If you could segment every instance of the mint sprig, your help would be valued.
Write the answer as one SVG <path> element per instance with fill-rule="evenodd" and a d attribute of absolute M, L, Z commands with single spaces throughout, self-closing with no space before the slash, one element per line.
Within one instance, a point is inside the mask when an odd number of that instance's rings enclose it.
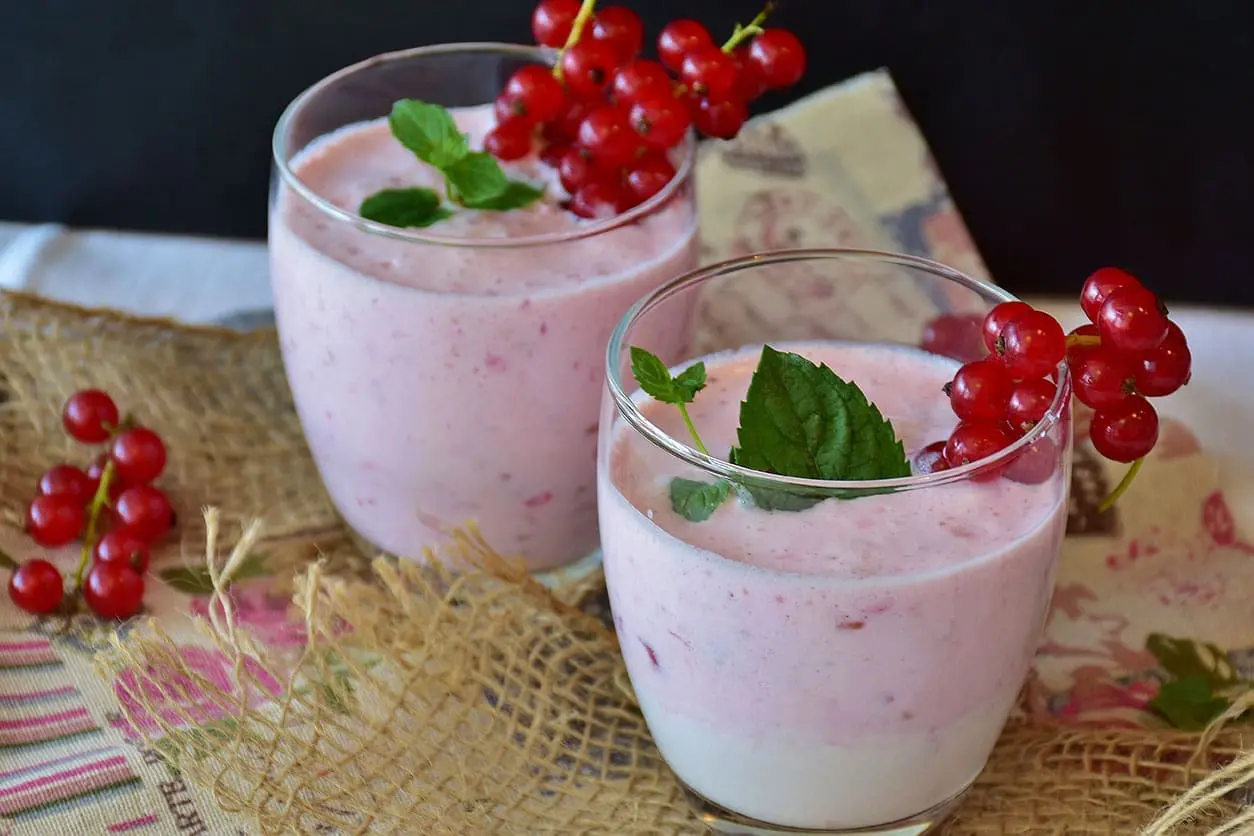
<path fill-rule="evenodd" d="M 825 365 L 818 365 L 799 355 L 764 346 L 741 408 L 737 442 L 727 457 L 731 463 L 762 472 L 797 478 L 870 482 L 910 475 L 910 465 L 890 423 L 853 382 L 843 380 Z M 705 364 L 696 363 L 675 377 L 659 358 L 633 345 L 631 352 L 633 374 L 643 390 L 656 400 L 677 405 L 698 449 L 707 454 L 686 407 L 706 384 Z M 671 509 L 692 522 L 707 520 L 731 492 L 726 482 L 709 483 L 677 478 L 670 483 Z M 880 492 L 870 487 L 816 496 L 746 485 L 743 490 L 758 508 L 770 511 L 801 511 L 830 496 L 847 500 Z"/>
<path fill-rule="evenodd" d="M 447 200 L 453 204 L 481 211 L 505 211 L 525 207 L 543 196 L 543 190 L 529 184 L 507 178 L 496 159 L 488 153 L 470 150 L 467 138 L 458 128 L 450 113 L 441 106 L 413 99 L 396 101 L 389 117 L 389 126 L 394 137 L 421 161 L 439 170 L 444 179 Z M 383 189 L 366 198 L 359 208 L 359 214 L 367 219 L 399 227 L 426 227 L 456 214 L 434 190 L 426 188 Z"/>
<path fill-rule="evenodd" d="M 798 478 L 851 481 L 873 481 L 910 475 L 910 465 L 891 425 L 855 384 L 841 378 L 825 365 L 819 365 L 798 354 L 779 351 L 764 345 L 740 412 L 738 443 L 728 458 L 737 465 L 759 471 Z M 747 488 L 758 506 L 766 510 L 804 510 L 822 499 L 773 489 Z M 866 490 L 847 493 L 844 499 L 867 494 Z"/>
<path fill-rule="evenodd" d="M 694 522 L 702 522 L 709 518 L 713 513 L 730 495 L 730 486 L 727 482 L 720 480 L 712 483 L 676 477 L 669 483 L 669 496 L 673 510 L 688 520 Z"/>

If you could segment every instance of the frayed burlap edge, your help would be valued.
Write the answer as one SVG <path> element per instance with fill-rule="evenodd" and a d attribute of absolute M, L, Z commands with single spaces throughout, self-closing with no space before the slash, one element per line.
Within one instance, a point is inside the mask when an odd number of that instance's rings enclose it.
<path fill-rule="evenodd" d="M 228 689 L 189 668 L 174 640 L 153 621 L 115 640 L 98 665 L 120 692 L 123 713 L 139 735 L 188 779 L 209 790 L 223 809 L 252 816 L 261 832 L 686 834 L 701 832 L 653 745 L 632 696 L 613 634 L 593 618 L 531 580 L 521 566 L 500 558 L 472 531 L 459 533 L 446 553 L 427 555 L 428 567 L 376 560 L 370 580 L 326 573 L 337 545 L 295 578 L 293 603 L 308 630 L 308 643 L 295 662 L 282 660 L 235 622 L 227 589 L 236 568 L 261 540 L 261 525 L 250 525 L 225 561 L 217 556 L 218 516 L 206 512 L 206 558 L 217 595 L 202 631 L 231 667 Z M 1036 833 L 1234 834 L 1254 832 L 1254 808 L 1243 804 L 1245 788 L 1254 776 L 1254 753 L 1243 751 L 1249 736 L 1228 724 L 1253 698 L 1238 705 L 1203 735 L 1131 730 L 1057 729 L 1012 720 L 982 776 L 946 831 L 951 834 Z M 473 567 L 454 574 L 447 565 Z"/>

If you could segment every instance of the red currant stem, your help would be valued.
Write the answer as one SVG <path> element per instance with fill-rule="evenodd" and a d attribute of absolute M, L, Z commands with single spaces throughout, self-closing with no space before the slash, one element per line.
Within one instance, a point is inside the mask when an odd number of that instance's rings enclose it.
<path fill-rule="evenodd" d="M 1101 340 L 1099 336 L 1074 334 L 1067 335 L 1065 343 L 1068 348 L 1076 346 L 1086 346 L 1101 345 Z"/>
<path fill-rule="evenodd" d="M 108 504 L 109 492 L 109 487 L 115 472 L 115 465 L 111 457 L 106 462 L 101 474 L 100 480 L 95 493 L 90 503 L 89 512 L 82 544 L 79 564 L 75 573 L 73 588 L 76 592 L 80 588 L 89 563 L 96 539 L 96 527 L 102 508 Z"/>
<path fill-rule="evenodd" d="M 1137 475 L 1144 461 L 1144 457 L 1133 461 L 1130 467 L 1121 480 L 1111 493 L 1101 502 L 1098 508 L 1099 512 L 1104 512 L 1110 509 L 1127 490 Z"/>
<path fill-rule="evenodd" d="M 11 570 L 15 570 L 18 568 L 18 564 L 12 557 L 2 550 L 0 550 L 0 566 Z"/>
<path fill-rule="evenodd" d="M 775 2 L 767 2 L 755 18 L 746 27 L 736 23 L 731 37 L 722 45 L 721 50 L 725 53 L 730 53 L 750 37 L 762 33 L 762 25 L 777 6 Z"/>
<path fill-rule="evenodd" d="M 696 448 L 702 453 L 708 457 L 712 457 L 710 453 L 702 441 L 698 433 L 687 409 L 684 403 L 677 404 L 683 420 L 693 439 Z"/>
<path fill-rule="evenodd" d="M 563 79 L 562 60 L 567 51 L 578 43 L 586 26 L 593 16 L 597 0 L 582 0 L 581 6 L 573 23 L 571 32 L 558 54 L 553 69 L 553 74 L 559 81 Z"/>

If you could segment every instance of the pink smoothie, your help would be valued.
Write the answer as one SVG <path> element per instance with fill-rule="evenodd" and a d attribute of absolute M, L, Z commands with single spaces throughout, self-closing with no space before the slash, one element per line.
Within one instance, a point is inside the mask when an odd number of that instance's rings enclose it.
<path fill-rule="evenodd" d="M 846 500 L 827 500 L 806 511 L 767 513 L 731 498 L 702 523 L 689 522 L 672 511 L 667 491 L 671 477 L 712 478 L 658 448 L 619 420 L 605 438 L 599 484 L 602 547 L 612 606 L 629 675 L 652 733 L 665 759 L 684 782 L 713 802 L 752 818 L 794 827 L 847 828 L 892 822 L 925 811 L 961 791 L 981 770 L 1021 687 L 1042 630 L 1066 518 L 1064 466 L 1043 483 L 1028 485 L 1001 478 Z M 956 422 L 940 389 L 956 368 L 949 360 L 908 348 L 832 343 L 786 346 L 854 381 L 892 422 L 908 453 L 946 436 Z M 723 455 L 735 440 L 739 406 L 760 352 L 759 348 L 706 358 L 710 383 L 690 409 L 709 449 Z M 676 408 L 641 398 L 644 416 L 674 438 L 687 439 Z"/>
<path fill-rule="evenodd" d="M 546 187 L 546 198 L 520 211 L 459 213 L 425 231 L 455 238 L 454 245 L 388 238 L 333 218 L 282 187 L 271 211 L 270 254 L 277 320 L 287 375 L 310 448 L 333 501 L 350 526 L 374 545 L 401 556 L 420 557 L 423 547 L 440 545 L 449 529 L 474 521 L 496 551 L 523 557 L 533 570 L 560 566 L 596 549 L 595 450 L 604 348 L 613 326 L 634 300 L 696 264 L 695 207 L 689 182 L 650 215 L 584 238 L 569 238 L 589 225 L 558 205 L 566 197 L 548 169 L 533 158 L 505 165 L 508 176 Z M 438 176 L 398 143 L 383 120 L 349 126 L 316 141 L 291 160 L 290 168 L 316 195 L 353 213 L 364 198 L 382 188 L 439 184 Z M 493 118 L 490 106 L 453 112 L 477 149 Z M 687 329 L 682 310 L 666 328 L 676 342 Z M 555 243 L 535 243 L 534 236 L 558 236 Z M 490 241 L 518 246 L 475 246 Z"/>

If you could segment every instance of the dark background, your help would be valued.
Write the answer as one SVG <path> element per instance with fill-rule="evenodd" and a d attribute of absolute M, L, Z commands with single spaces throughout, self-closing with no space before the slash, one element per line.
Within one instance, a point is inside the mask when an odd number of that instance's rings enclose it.
<path fill-rule="evenodd" d="M 1131 269 L 1170 298 L 1254 306 L 1248 261 L 1254 187 L 1254 1 L 1240 0 L 1051 2 L 1047 0 L 785 0 L 774 22 L 797 30 L 810 49 L 813 64 L 797 96 L 863 71 L 887 65 L 930 144 L 994 276 L 1016 292 L 1074 292 L 1087 271 L 1110 262 Z M 111 0 L 0 0 L 0 219 L 247 237 L 264 236 L 270 133 L 283 106 L 301 90 L 335 69 L 382 51 L 447 40 L 530 41 L 527 0 Z M 702 20 L 719 34 L 758 11 L 754 0 L 630 0 L 646 21 L 650 41 L 665 21 L 680 14 Z M 786 101 L 767 98 L 763 109 Z"/>

